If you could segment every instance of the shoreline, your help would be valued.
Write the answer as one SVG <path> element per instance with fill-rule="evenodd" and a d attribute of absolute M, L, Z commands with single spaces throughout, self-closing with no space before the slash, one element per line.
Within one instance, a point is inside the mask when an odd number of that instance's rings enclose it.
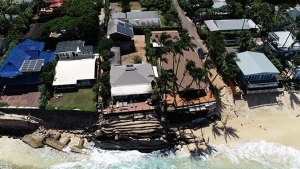
<path fill-rule="evenodd" d="M 227 87 L 222 90 L 222 101 L 225 106 L 222 110 L 222 121 L 218 121 L 202 129 L 197 129 L 196 131 L 192 131 L 195 136 L 203 136 L 207 145 L 200 143 L 191 144 L 183 146 L 184 147 L 177 146 L 179 154 L 187 154 L 191 149 L 197 151 L 197 148 L 204 150 L 209 146 L 222 145 L 222 144 L 229 148 L 234 142 L 249 140 L 264 141 L 272 143 L 278 143 L 288 147 L 291 147 L 297 150 L 300 150 L 300 137 L 299 133 L 300 127 L 300 106 L 299 102 L 300 94 L 295 92 L 285 92 L 281 94 L 269 93 L 270 94 L 247 95 L 240 99 L 238 98 L 234 99 Z M 221 122 L 225 123 L 228 131 L 227 134 L 224 130 L 224 126 Z M 182 133 L 191 133 L 187 130 L 183 130 Z"/>

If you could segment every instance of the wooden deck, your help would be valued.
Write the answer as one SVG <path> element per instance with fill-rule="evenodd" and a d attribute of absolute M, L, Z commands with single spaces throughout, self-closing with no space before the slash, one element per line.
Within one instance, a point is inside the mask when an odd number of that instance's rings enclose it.
<path fill-rule="evenodd" d="M 130 112 L 143 111 L 154 110 L 155 108 L 155 106 L 154 105 L 150 105 L 144 101 L 140 101 L 138 100 L 135 104 L 134 100 L 132 103 L 128 102 L 119 102 L 118 107 L 116 102 L 114 104 L 103 111 L 105 115 L 106 114 L 113 114 Z"/>

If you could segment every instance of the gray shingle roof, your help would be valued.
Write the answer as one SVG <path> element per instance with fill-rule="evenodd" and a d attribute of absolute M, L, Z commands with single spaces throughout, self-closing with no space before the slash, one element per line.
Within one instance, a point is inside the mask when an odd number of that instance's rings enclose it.
<path fill-rule="evenodd" d="M 56 53 L 70 51 L 76 51 L 77 49 L 78 46 L 80 51 L 81 49 L 81 52 L 93 52 L 93 47 L 91 46 L 84 46 L 85 41 L 79 40 L 74 40 L 72 41 L 63 41 L 58 43 L 55 51 Z"/>
<path fill-rule="evenodd" d="M 130 85 L 147 84 L 151 83 L 154 79 L 153 75 L 152 66 L 149 64 L 134 64 L 133 67 L 128 67 L 128 65 L 112 66 L 111 65 L 110 78 L 111 76 L 110 80 L 111 86 L 117 86 Z"/>
<path fill-rule="evenodd" d="M 159 18 L 159 16 L 158 11 L 143 11 L 139 12 L 128 12 L 126 13 L 127 17 L 127 19 L 142 19 L 155 18 Z"/>
<path fill-rule="evenodd" d="M 123 21 L 116 19 L 112 20 L 108 23 L 108 29 L 107 34 L 110 35 L 115 33 L 119 33 L 127 36 L 132 37 L 134 36 L 132 25 Z"/>
<path fill-rule="evenodd" d="M 112 13 L 112 19 L 126 19 L 126 13 L 118 12 L 114 13 Z"/>
<path fill-rule="evenodd" d="M 90 46 L 83 46 L 79 48 L 82 53 L 92 53 L 93 51 L 93 46 L 89 45 Z"/>
<path fill-rule="evenodd" d="M 272 63 L 263 53 L 253 52 L 245 51 L 247 52 L 238 53 L 237 56 L 238 60 L 236 62 L 238 66 L 245 76 L 246 75 L 250 75 L 262 73 L 273 73 L 278 74 L 280 73 L 278 70 Z"/>

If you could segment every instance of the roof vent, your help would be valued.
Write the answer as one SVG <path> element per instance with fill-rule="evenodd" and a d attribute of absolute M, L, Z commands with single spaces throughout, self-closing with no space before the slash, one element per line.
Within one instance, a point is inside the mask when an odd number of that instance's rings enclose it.
<path fill-rule="evenodd" d="M 132 65 L 126 65 L 126 71 L 134 71 L 135 69 L 136 68 Z"/>

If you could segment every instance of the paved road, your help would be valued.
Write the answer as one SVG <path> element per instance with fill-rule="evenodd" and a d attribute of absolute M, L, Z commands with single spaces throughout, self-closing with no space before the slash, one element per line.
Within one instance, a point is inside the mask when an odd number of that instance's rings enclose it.
<path fill-rule="evenodd" d="M 192 42 L 196 44 L 198 48 L 203 46 L 202 40 L 201 40 L 196 31 L 196 29 L 195 25 L 190 19 L 185 16 L 184 12 L 180 7 L 178 4 L 177 0 L 173 0 L 174 5 L 178 8 L 177 9 L 178 13 L 182 20 L 182 27 L 187 29 L 190 35 L 196 38 L 194 39 L 196 40 L 192 40 L 194 41 Z M 214 81 L 213 84 L 217 86 L 220 89 L 227 85 L 224 83 L 219 75 L 218 76 L 216 70 L 212 69 L 214 70 L 210 70 L 210 71 L 212 74 L 212 78 L 214 78 L 217 74 L 217 77 Z M 205 47 L 203 47 L 206 52 L 207 52 L 207 48 Z"/>
<path fill-rule="evenodd" d="M 180 23 L 182 23 L 182 27 L 187 29 L 190 35 L 196 39 L 192 41 L 194 42 L 192 43 L 194 43 L 198 46 L 196 47 L 202 47 L 202 41 L 198 35 L 196 31 L 196 28 L 194 23 L 189 19 L 185 16 L 184 12 L 179 5 L 177 1 L 178 0 L 173 0 L 174 5 L 178 8 L 177 9 L 178 13 L 181 18 L 182 22 Z"/>

